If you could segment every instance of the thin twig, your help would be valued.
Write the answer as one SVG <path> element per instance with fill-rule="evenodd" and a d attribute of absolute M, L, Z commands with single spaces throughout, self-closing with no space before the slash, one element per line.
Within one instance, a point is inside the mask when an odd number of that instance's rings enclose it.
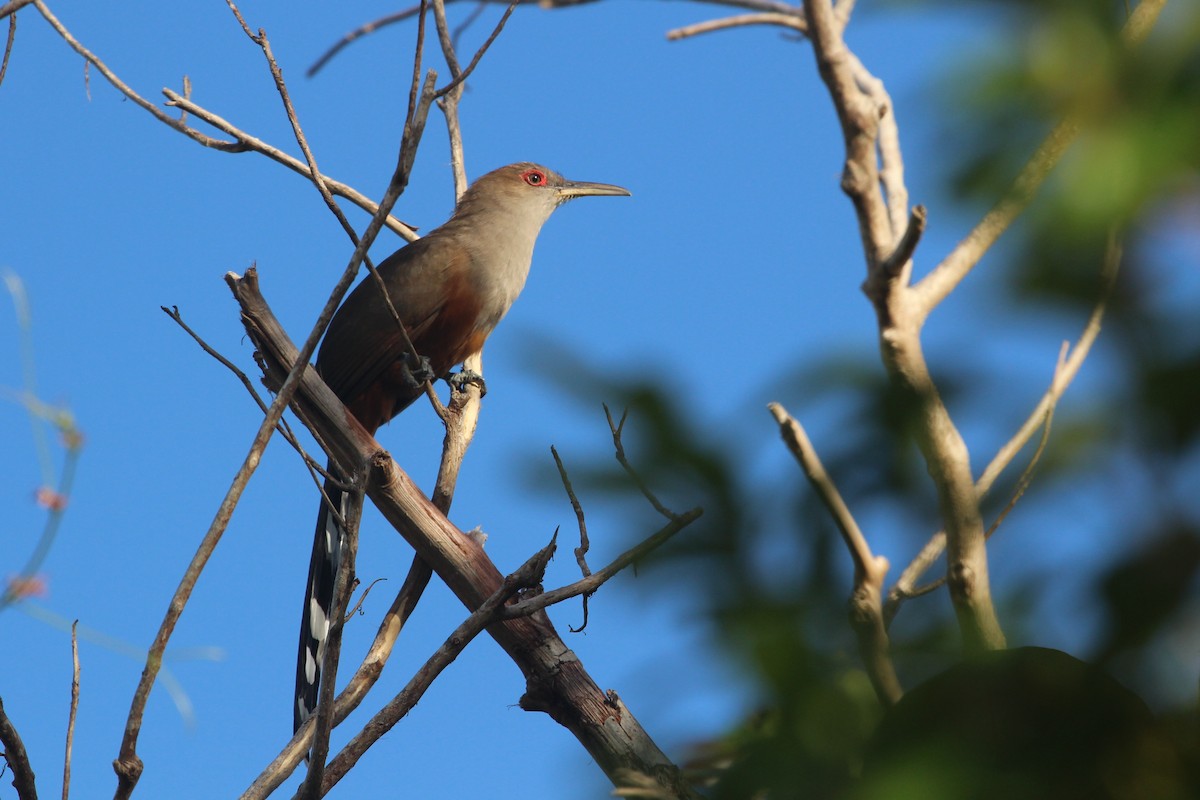
<path fill-rule="evenodd" d="M 551 445 L 550 449 L 562 482 L 572 507 L 576 515 L 580 534 L 580 547 L 575 549 L 575 556 L 584 578 L 590 575 L 591 571 L 586 562 L 586 555 L 590 547 L 587 530 L 586 522 L 583 509 L 574 491 L 566 469 L 555 447 Z"/>
<path fill-rule="evenodd" d="M 459 24 L 454 29 L 451 34 L 451 41 L 455 50 L 457 50 L 462 37 L 465 33 L 482 15 L 486 8 L 486 3 L 482 2 L 478 2 L 475 6 Z"/>
<path fill-rule="evenodd" d="M 0 61 L 0 84 L 2 84 L 6 73 L 15 39 L 17 23 L 17 15 L 14 13 L 9 16 L 9 22 L 7 38 L 2 61 Z"/>
<path fill-rule="evenodd" d="M 62 794 L 62 800 L 68 800 L 71 775 L 71 767 L 75 724 L 80 694 L 80 665 L 77 632 L 78 620 L 74 620 L 71 627 L 72 679 L 70 698 L 68 724 L 66 734 Z"/>
<path fill-rule="evenodd" d="M 954 249 L 913 288 L 919 293 L 919 304 L 923 314 L 928 314 L 968 275 L 982 257 L 1025 209 L 1049 174 L 1078 135 L 1081 123 L 1077 115 L 1072 114 L 1063 119 L 1039 145 L 1006 193 Z M 1141 43 L 1155 24 L 1167 0 L 1143 0 L 1132 12 L 1121 33 L 1122 40 L 1128 48 Z"/>
<path fill-rule="evenodd" d="M 281 419 L 276 429 L 284 439 L 301 457 L 315 486 L 322 496 L 324 502 L 334 516 L 339 525 L 343 524 L 339 509 L 332 502 L 326 493 L 324 481 L 330 480 L 341 489 L 347 490 L 351 488 L 314 459 L 306 450 L 295 435 L 286 419 Z M 258 393 L 249 377 L 239 368 L 210 345 L 182 319 L 182 315 L 177 306 L 173 306 L 169 309 L 165 306 L 160 306 L 161 310 L 180 326 L 203 350 L 234 374 L 250 394 L 258 407 L 265 415 L 269 407 Z M 320 436 L 316 436 L 318 443 L 321 444 Z"/>
<path fill-rule="evenodd" d="M 506 607 L 502 612 L 502 617 L 506 619 L 527 616 L 555 604 L 582 594 L 594 594 L 598 588 L 625 568 L 643 558 L 701 516 L 704 510 L 695 508 L 680 514 L 674 515 L 670 522 L 646 539 L 623 553 L 607 565 L 582 579 L 560 588 L 543 592 Z"/>
<path fill-rule="evenodd" d="M 1101 276 L 1101 289 L 1097 301 L 1081 334 L 1060 368 L 1056 368 L 1051 384 L 1016 433 L 997 452 L 985 469 L 975 485 L 976 492 L 982 500 L 998 478 L 1038 430 L 1042 428 L 1048 413 L 1056 404 L 1069 387 L 1080 370 L 1100 332 L 1108 300 L 1114 288 L 1123 251 L 1115 237 L 1110 237 Z M 915 588 L 922 575 L 929 569 L 945 549 L 945 531 L 937 531 L 905 569 L 889 592 L 885 607 L 885 620 L 890 623 L 904 600 L 929 591 L 930 587 Z"/>
<path fill-rule="evenodd" d="M 386 27 L 409 19 L 417 15 L 420 6 L 412 6 L 405 9 L 387 14 L 364 24 L 344 35 L 319 57 L 307 71 L 308 77 L 312 77 L 323 68 L 329 61 L 346 47 L 361 38 L 381 30 Z M 567 7 L 591 0 L 518 0 L 516 4 L 521 5 L 536 3 L 541 8 Z M 763 0 L 747 0 L 756 7 L 759 5 L 770 6 L 777 11 L 784 11 L 789 7 L 781 2 L 768 3 Z M 509 2 L 509 0 L 475 0 L 480 8 L 487 2 Z M 462 26 L 451 35 L 451 40 L 456 40 Z M 745 3 L 730 3 L 734 5 L 745 5 Z M 444 0 L 447 4 L 455 0 Z M 471 16 L 476 16 L 478 12 L 474 11 Z"/>
<path fill-rule="evenodd" d="M 1033 480 L 1033 474 L 1050 439 L 1050 424 L 1055 415 L 1052 405 L 1046 412 L 1044 425 L 1042 427 L 1042 438 L 1038 439 L 1038 446 L 1018 478 L 1012 495 L 996 519 L 984 534 L 984 539 L 990 539 L 1021 498 Z M 891 601 L 908 600 L 928 594 L 946 585 L 946 575 L 913 589 L 901 590 L 899 582 L 889 595 L 886 620 L 891 622 L 900 603 Z M 931 551 L 931 558 L 937 558 L 941 553 L 941 546 L 946 545 L 946 534 L 939 532 L 930 542 L 934 547 Z M 1063 342 L 1062 357 L 1067 355 L 1067 345 Z M 1060 359 L 1058 368 L 1062 369 L 1062 359 Z M 923 555 L 930 545 L 921 551 Z"/>
<path fill-rule="evenodd" d="M 90 64 L 95 66 L 114 87 L 137 105 L 163 123 L 205 146 L 226 152 L 243 152 L 249 149 L 243 142 L 227 142 L 210 137 L 185 125 L 181 121 L 171 117 L 135 92 L 108 68 L 106 64 L 74 38 L 50 10 L 43 0 L 33 0 L 33 4 L 64 41 Z"/>
<path fill-rule="evenodd" d="M 135 752 L 146 703 L 161 664 L 162 653 L 205 565 L 222 537 L 234 510 L 252 474 L 256 470 L 267 442 L 292 399 L 322 334 L 353 281 L 365 251 L 365 244 L 372 241 L 407 182 L 415 152 L 415 145 L 423 128 L 428 105 L 410 102 L 410 114 L 407 118 L 396 167 L 383 200 L 368 225 L 361 240 L 303 345 L 258 431 L 250 448 L 197 551 L 172 599 L 147 658 L 147 662 L 132 702 L 120 753 L 113 765 L 119 776 L 116 800 L 127 800 L 140 777 L 144 765 Z"/>
<path fill-rule="evenodd" d="M 346 34 L 311 65 L 306 72 L 306 76 L 310 78 L 314 76 L 336 55 L 344 48 L 358 39 L 390 25 L 403 21 L 417 15 L 422 6 L 418 5 L 397 12 L 393 12 L 366 23 Z"/>
<path fill-rule="evenodd" d="M 334 726 L 341 724 L 350 713 L 357 708 L 380 677 L 401 629 L 429 581 L 432 571 L 424 561 L 417 558 L 392 606 L 381 622 L 374 641 L 363 660 L 334 703 Z M 308 752 L 311 735 L 311 723 L 305 723 L 241 796 L 241 800 L 261 800 L 275 791 L 294 770 Z"/>
<path fill-rule="evenodd" d="M 303 154 L 311 181 L 355 247 L 361 245 L 357 233 L 332 195 L 328 186 L 317 165 L 316 160 L 301 126 L 281 71 L 274 57 L 268 37 L 263 29 L 259 28 L 257 34 L 252 33 L 233 0 L 225 0 L 245 33 L 262 51 L 277 90 L 280 96 L 295 139 Z M 380 295 L 398 329 L 407 354 L 415 365 L 421 357 L 416 351 L 407 329 L 398 312 L 382 278 L 377 271 L 371 259 L 364 253 L 362 260 L 380 290 Z M 419 66 L 422 58 L 422 44 L 419 38 L 415 59 L 416 67 L 409 95 L 415 92 L 418 85 Z M 374 241 L 368 240 L 363 246 L 367 251 Z"/>
<path fill-rule="evenodd" d="M 890 644 L 883 618 L 882 607 L 883 584 L 890 564 L 884 556 L 875 556 L 833 481 L 823 466 L 802 425 L 777 402 L 767 405 L 780 428 L 781 435 L 838 527 L 854 565 L 854 588 L 850 600 L 851 623 L 859 642 L 860 653 L 869 677 L 881 703 L 888 707 L 899 700 L 903 692 L 890 655 Z"/>
<path fill-rule="evenodd" d="M 436 30 L 443 57 L 450 71 L 451 79 L 444 94 L 439 93 L 438 105 L 445 119 L 450 148 L 450 159 L 456 203 L 460 200 L 467 188 L 464 150 L 458 108 L 465 86 L 457 79 L 463 74 L 455 50 L 454 38 L 450 32 L 445 10 L 445 0 L 433 0 L 433 7 Z"/>
<path fill-rule="evenodd" d="M 592 574 L 586 560 L 587 553 L 590 548 L 585 517 L 582 507 L 574 491 L 565 467 L 555 447 L 551 446 L 551 452 L 565 490 L 577 518 L 580 536 L 580 546 L 574 549 L 574 554 L 584 579 Z M 586 629 L 588 618 L 588 606 L 589 594 L 585 593 L 582 598 L 582 607 L 583 621 L 578 628 L 569 626 L 569 630 L 573 633 L 579 633 Z"/>
<path fill-rule="evenodd" d="M 808 26 L 802 12 L 798 10 L 795 14 L 783 14 L 778 12 L 745 14 L 696 23 L 667 31 L 666 38 L 670 41 L 676 41 L 704 34 L 740 27 L 758 25 L 770 25 L 786 27 L 807 35 Z"/>
<path fill-rule="evenodd" d="M 679 518 L 676 514 L 662 504 L 627 459 L 624 450 L 622 440 L 623 427 L 629 414 L 627 408 L 623 413 L 619 423 L 615 423 L 607 404 L 602 404 L 612 436 L 614 445 L 614 455 L 618 462 L 632 478 L 642 494 L 656 511 L 668 519 L 673 520 Z"/>
<path fill-rule="evenodd" d="M 833 481 L 826 471 L 801 424 L 779 403 L 769 403 L 768 408 L 780 427 L 781 435 L 836 524 L 854 564 L 856 583 L 866 580 L 881 580 L 888 567 L 886 559 L 874 556 L 866 539 Z"/>
<path fill-rule="evenodd" d="M 9 580 L 0 596 L 0 610 L 21 599 L 21 588 L 28 585 L 28 580 L 34 577 L 50 553 L 62 523 L 72 491 L 83 441 L 83 437 L 69 419 L 57 421 L 67 445 L 57 489 L 51 490 L 47 487 L 46 497 L 47 517 L 37 543 L 29 558 L 17 576 Z"/>
<path fill-rule="evenodd" d="M 217 115 L 194 103 L 187 97 L 189 86 L 182 95 L 166 88 L 161 91 L 168 100 L 167 105 L 177 107 L 234 138 L 232 142 L 210 137 L 187 125 L 183 118 L 177 119 L 168 115 L 128 86 L 97 56 L 81 44 L 52 13 L 42 0 L 30 0 L 66 43 L 90 64 L 95 66 L 114 88 L 166 125 L 206 147 L 223 152 L 236 153 L 251 151 L 259 153 L 311 180 L 311 175 L 303 162 L 243 131 Z M 327 178 L 326 183 L 332 193 L 345 198 L 373 216 L 378 210 L 378 205 L 364 195 L 343 183 Z M 412 240 L 417 236 L 411 227 L 389 216 L 386 221 L 387 227 L 405 239 Z"/>
<path fill-rule="evenodd" d="M 871 74 L 852 51 L 846 51 L 852 75 L 859 88 L 875 107 L 877 118 L 876 146 L 879 163 L 879 179 L 885 195 L 893 242 L 898 241 L 908 228 L 910 220 L 908 194 L 904 178 L 904 168 L 895 107 L 883 82 Z M 840 17 L 844 7 L 848 5 L 844 0 L 835 9 L 835 17 Z M 908 276 L 904 274 L 902 285 L 908 285 Z"/>
<path fill-rule="evenodd" d="M 348 608 L 343 618 L 343 622 L 348 622 L 350 618 L 361 612 L 361 608 L 371 590 L 379 583 L 387 580 L 387 578 L 381 577 L 376 579 L 369 583 L 365 588 L 354 605 Z M 351 588 L 351 591 L 356 590 L 359 584 L 356 578 Z"/>
<path fill-rule="evenodd" d="M 469 643 L 496 619 L 499 611 L 509 599 L 522 589 L 540 584 L 547 564 L 554 552 L 553 542 L 532 556 L 516 571 L 505 578 L 500 588 L 488 598 L 455 629 L 442 645 L 426 662 L 395 697 L 379 711 L 330 763 L 321 790 L 321 795 L 327 793 L 357 762 L 363 754 L 413 708 L 434 680 L 451 664 Z"/>
<path fill-rule="evenodd" d="M 1028 463 L 1018 479 L 1009 500 L 985 533 L 985 537 L 990 539 L 1002 523 L 1011 512 L 1029 487 L 1049 440 L 1052 427 L 1055 405 L 1053 401 L 1046 410 L 1042 433 L 1037 446 Z M 1065 341 L 1060 351 L 1060 356 L 1055 372 L 1056 380 L 1063 368 L 1069 345 Z"/>
<path fill-rule="evenodd" d="M 518 4 L 519 0 L 513 0 L 508 6 L 490 35 L 484 43 L 476 52 L 472 59 L 465 69 L 457 73 L 450 82 L 436 93 L 437 98 L 444 97 L 464 82 L 473 72 L 486 52 L 503 30 L 509 18 Z M 447 40 L 452 53 L 454 37 L 452 36 Z"/>
<path fill-rule="evenodd" d="M 302 161 L 242 130 L 218 115 L 195 103 L 185 96 L 164 87 L 162 93 L 168 100 L 168 105 L 195 116 L 211 126 L 237 139 L 238 148 L 230 152 L 256 151 L 311 181 L 312 176 L 307 165 Z M 324 181 L 330 192 L 346 199 L 371 215 L 376 215 L 380 206 L 371 199 L 349 186 L 328 176 L 324 176 Z M 409 242 L 417 237 L 415 229 L 389 215 L 385 222 L 385 226 Z"/>

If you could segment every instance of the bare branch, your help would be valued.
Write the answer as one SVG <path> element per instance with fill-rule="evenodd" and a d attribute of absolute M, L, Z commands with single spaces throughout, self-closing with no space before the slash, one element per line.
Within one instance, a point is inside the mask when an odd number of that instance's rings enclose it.
<path fill-rule="evenodd" d="M 319 171 L 315 157 L 308 145 L 281 71 L 274 57 L 267 35 L 263 29 L 259 28 L 257 34 L 252 33 L 233 0 L 225 0 L 245 33 L 261 50 L 265 58 L 274 83 L 282 101 L 286 116 L 292 128 L 294 137 L 303 154 L 311 181 L 325 202 L 353 243 L 358 244 L 356 233 L 334 199 L 324 178 Z"/>
<path fill-rule="evenodd" d="M 574 734 L 605 772 L 615 781 L 619 770 L 634 765 L 639 771 L 655 775 L 680 796 L 693 796 L 676 769 L 643 730 L 632 713 L 622 706 L 616 714 L 612 705 L 575 656 L 564 657 L 569 651 L 544 613 L 489 625 L 488 632 L 502 647 L 526 676 L 526 692 L 521 704 L 524 709 L 545 711 Z M 321 429 L 333 457 L 343 464 L 354 464 L 370 458 L 372 466 L 366 491 L 379 510 L 470 610 L 476 609 L 502 585 L 503 577 L 477 543 L 450 523 L 350 414 L 303 360 L 299 369 L 306 390 L 294 399 L 304 418 Z M 227 275 L 227 281 L 241 306 L 243 321 L 272 375 L 279 376 L 297 363 L 296 351 L 262 299 L 253 271 L 242 278 Z"/>
<path fill-rule="evenodd" d="M 133 699 L 119 755 L 113 766 L 120 779 L 115 798 L 122 800 L 129 797 L 141 774 L 143 765 L 136 753 L 136 745 L 147 700 L 159 670 L 164 649 L 205 565 L 218 544 L 274 430 L 291 400 L 319 340 L 354 279 L 368 246 L 382 226 L 385 218 L 406 185 L 424 121 L 421 109 L 429 106 L 410 103 L 410 113 L 406 121 L 396 167 L 384 197 L 303 345 L 289 362 L 289 370 L 253 441 L 250 448 L 197 551 L 176 590 L 147 658 L 147 662 Z M 346 472 L 354 474 L 359 454 L 348 454 L 351 458 L 340 462 Z M 35 0 L 41 9 L 41 0 Z"/>
<path fill-rule="evenodd" d="M 807 34 L 807 23 L 801 11 L 797 10 L 795 12 L 786 14 L 774 12 L 737 15 L 688 25 L 668 31 L 665 37 L 672 42 L 703 34 L 739 27 L 758 25 L 772 25 L 790 28 L 803 34 Z"/>
<path fill-rule="evenodd" d="M 836 524 L 853 561 L 856 583 L 865 580 L 881 580 L 887 569 L 886 559 L 875 558 L 864 535 L 858 526 L 831 478 L 825 470 L 802 425 L 779 403 L 769 403 L 768 408 L 779 426 L 783 438 Z"/>
<path fill-rule="evenodd" d="M 643 558 L 701 516 L 704 510 L 695 508 L 676 516 L 665 526 L 637 545 L 623 553 L 606 566 L 582 579 L 565 586 L 523 599 L 518 603 L 503 609 L 503 618 L 524 617 L 573 597 L 593 594 L 598 588 L 625 568 Z"/>
<path fill-rule="evenodd" d="M 508 6 L 492 32 L 483 45 L 479 48 L 466 68 L 456 73 L 451 82 L 441 89 L 437 91 L 436 96 L 440 98 L 446 96 L 464 82 L 471 74 L 477 66 L 483 56 L 491 46 L 502 31 L 512 13 L 518 4 L 519 0 L 513 0 Z M 451 52 L 453 52 L 453 35 L 447 41 Z"/>
<path fill-rule="evenodd" d="M 1104 314 L 1115 283 L 1122 255 L 1121 246 L 1115 238 L 1110 238 L 1102 271 L 1102 286 L 1099 297 L 1077 342 L 1066 357 L 1059 360 L 1050 386 L 1015 434 L 994 456 L 975 485 L 976 494 L 982 499 L 990 490 L 997 479 L 1038 430 L 1043 428 L 1048 416 L 1077 375 L 1100 332 Z M 946 539 L 944 530 L 935 533 L 904 571 L 888 594 L 885 610 L 885 620 L 890 623 L 904 600 L 928 591 L 930 587 L 915 588 L 922 575 L 929 569 L 945 549 Z"/>
<path fill-rule="evenodd" d="M 780 428 L 783 438 L 837 525 L 854 564 L 854 588 L 851 599 L 851 622 L 859 641 L 859 649 L 869 677 L 881 703 L 891 705 L 899 700 L 903 692 L 890 655 L 890 645 L 883 619 L 882 606 L 883 583 L 889 567 L 888 560 L 882 556 L 875 556 L 830 476 L 826 471 L 801 424 L 778 403 L 770 403 L 768 407 Z"/>
<path fill-rule="evenodd" d="M 21 8 L 34 2 L 34 0 L 12 0 L 0 6 L 0 19 L 12 15 Z"/>
<path fill-rule="evenodd" d="M 845 142 L 846 156 L 842 180 L 842 189 L 854 204 L 869 277 L 873 274 L 890 254 L 893 238 L 888 209 L 882 193 L 876 152 L 878 127 L 883 111 L 861 88 L 863 70 L 855 70 L 855 60 L 842 41 L 839 25 L 829 0 L 807 0 L 805 7 L 818 69 L 828 88 L 840 121 Z"/>
<path fill-rule="evenodd" d="M 62 793 L 62 800 L 68 800 L 71 775 L 71 767 L 73 747 L 74 732 L 80 694 L 80 667 L 77 632 L 78 620 L 74 620 L 71 627 L 72 679 L 67 730 L 65 748 Z"/>
<path fill-rule="evenodd" d="M 580 546 L 574 549 L 574 554 L 582 575 L 585 579 L 592 574 L 586 560 L 586 556 L 590 546 L 584 512 L 571 484 L 567 471 L 555 447 L 552 445 L 550 449 L 562 482 L 576 516 L 580 535 Z M 579 633 L 586 629 L 588 622 L 588 607 L 589 593 L 584 593 L 582 597 L 582 609 L 583 619 L 581 625 L 577 628 L 569 625 L 570 632 Z"/>
<path fill-rule="evenodd" d="M 614 445 L 614 455 L 618 462 L 632 478 L 642 494 L 656 511 L 668 519 L 673 521 L 679 516 L 663 505 L 626 458 L 622 441 L 623 427 L 627 418 L 628 411 L 623 412 L 620 422 L 615 424 L 610 410 L 606 404 L 603 407 L 611 431 Z"/>
<path fill-rule="evenodd" d="M 550 449 L 562 482 L 572 507 L 576 515 L 580 534 L 580 547 L 575 549 L 575 556 L 583 577 L 587 577 L 592 573 L 586 562 L 586 554 L 590 548 L 584 512 L 571 484 L 569 476 L 563 463 L 555 447 L 551 445 Z"/>
<path fill-rule="evenodd" d="M 137 105 L 165 124 L 207 147 L 227 152 L 244 152 L 247 148 L 242 142 L 227 142 L 209 137 L 187 126 L 180 120 L 172 118 L 135 92 L 110 70 L 107 65 L 75 39 L 50 10 L 43 0 L 32 0 L 35 6 L 46 20 L 69 46 L 85 59 L 88 64 L 94 65 L 113 86 Z"/>
<path fill-rule="evenodd" d="M 0 61 L 0 84 L 2 84 L 7 70 L 15 39 L 17 20 L 15 13 L 12 13 L 9 17 L 9 24 L 5 47 L 2 61 Z"/>
<path fill-rule="evenodd" d="M 884 273 L 885 264 L 896 274 L 895 241 L 890 213 L 882 193 L 877 151 L 880 121 L 887 111 L 868 90 L 873 81 L 847 50 L 830 0 L 804 0 L 819 72 L 827 85 L 842 126 L 846 147 L 846 161 L 842 187 L 854 204 L 867 263 L 867 281 L 877 313 L 883 361 L 890 375 L 918 406 L 917 440 L 938 495 L 940 515 L 946 527 L 949 553 L 948 576 L 953 601 L 965 647 L 969 650 L 1003 648 L 1005 639 L 991 599 L 983 525 L 971 470 L 968 449 L 942 402 L 925 360 L 920 339 L 921 316 L 911 289 Z"/>
<path fill-rule="evenodd" d="M 870 73 L 853 52 L 847 50 L 847 56 L 852 74 L 860 90 L 874 105 L 878 116 L 876 141 L 879 163 L 879 179 L 885 194 L 893 241 L 897 241 L 908 226 L 908 193 L 904 178 L 904 170 L 895 107 L 883 82 Z M 843 10 L 854 4 L 842 0 L 835 9 L 835 16 L 841 21 Z M 907 286 L 908 280 L 906 275 L 903 283 Z"/>
<path fill-rule="evenodd" d="M 1068 116 L 1052 130 L 1020 172 L 1010 189 L 954 249 L 923 279 L 914 288 L 919 295 L 918 306 L 921 313 L 927 315 L 955 288 L 1028 205 L 1045 179 L 1078 135 L 1081 121 L 1075 116 Z M 1143 0 L 1131 14 L 1122 32 L 1123 42 L 1129 47 L 1135 46 L 1145 39 L 1166 4 L 1166 0 Z"/>
<path fill-rule="evenodd" d="M 251 151 L 259 153 L 312 180 L 312 174 L 306 164 L 238 128 L 217 115 L 197 105 L 187 97 L 188 91 L 181 95 L 169 89 L 162 90 L 170 105 L 180 108 L 185 114 L 189 113 L 217 129 L 233 137 L 235 141 L 226 141 L 211 137 L 187 125 L 184 118 L 178 119 L 171 117 L 137 93 L 108 68 L 106 64 L 74 38 L 45 4 L 44 0 L 30 0 L 39 11 L 70 47 L 96 68 L 119 91 L 158 120 L 202 145 L 218 151 L 236 153 Z M 329 191 L 348 200 L 374 216 L 378 210 L 378 205 L 361 193 L 338 181 L 325 178 Z M 417 236 L 411 227 L 389 216 L 386 221 L 387 227 L 409 241 Z"/>
<path fill-rule="evenodd" d="M 168 104 L 194 116 L 215 128 L 235 138 L 236 142 L 225 143 L 231 147 L 219 148 L 232 152 L 256 151 L 311 181 L 312 175 L 305 163 L 240 129 L 218 115 L 200 106 L 184 96 L 165 87 L 161 92 L 168 100 Z M 330 192 L 346 199 L 371 215 L 378 213 L 379 205 L 358 191 L 341 182 L 325 176 L 324 181 Z M 415 229 L 389 215 L 385 226 L 410 242 L 417 237 Z M 183 132 L 192 138 L 193 129 L 184 126 Z M 206 146 L 215 146 L 201 141 Z"/>
<path fill-rule="evenodd" d="M 495 620 L 498 610 L 520 590 L 539 584 L 556 546 L 552 543 L 534 554 L 515 572 L 506 577 L 499 588 L 456 628 L 443 644 L 426 662 L 399 693 L 367 722 L 359 733 L 353 737 L 329 765 L 321 791 L 324 796 L 356 764 L 363 754 L 407 714 L 446 667 L 450 665 L 473 639 Z"/>
<path fill-rule="evenodd" d="M 36 800 L 37 796 L 35 776 L 21 737 L 4 710 L 3 699 L 0 697 L 0 743 L 3 747 L 2 757 L 12 771 L 13 777 L 12 783 L 20 800 Z"/>

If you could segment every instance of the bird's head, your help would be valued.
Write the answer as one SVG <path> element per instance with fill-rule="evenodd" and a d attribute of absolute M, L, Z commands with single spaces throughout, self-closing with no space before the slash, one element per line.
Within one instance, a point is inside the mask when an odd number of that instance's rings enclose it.
<path fill-rule="evenodd" d="M 556 208 L 571 199 L 584 196 L 629 196 L 631 192 L 619 186 L 603 183 L 571 181 L 549 168 L 530 162 L 521 162 L 499 168 L 478 178 L 460 199 L 456 215 L 497 214 L 540 227 Z"/>

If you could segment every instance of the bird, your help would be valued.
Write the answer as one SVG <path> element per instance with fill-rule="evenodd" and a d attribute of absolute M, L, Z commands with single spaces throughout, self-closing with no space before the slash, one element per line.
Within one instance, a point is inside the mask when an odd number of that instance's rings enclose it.
<path fill-rule="evenodd" d="M 420 361 L 415 362 L 376 281 L 368 277 L 352 291 L 330 321 L 317 357 L 316 372 L 371 435 L 424 394 L 424 377 L 482 380 L 465 370 L 450 376 L 451 368 L 477 353 L 523 289 L 529 272 L 535 243 L 542 226 L 559 206 L 574 198 L 586 196 L 629 196 L 630 191 L 612 184 L 570 181 L 551 169 L 530 161 L 502 166 L 480 177 L 464 192 L 449 220 L 428 234 L 400 248 L 376 268 Z M 327 479 L 324 488 L 330 504 L 322 502 L 318 515 L 302 615 L 296 679 L 294 730 L 298 730 L 316 708 L 325 643 L 329 631 L 335 581 L 346 536 L 330 506 L 345 512 L 345 497 L 337 485 Z"/>

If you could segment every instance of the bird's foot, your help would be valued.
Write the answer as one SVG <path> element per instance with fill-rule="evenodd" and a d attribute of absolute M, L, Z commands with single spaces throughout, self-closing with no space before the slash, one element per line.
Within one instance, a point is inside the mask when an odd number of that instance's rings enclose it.
<path fill-rule="evenodd" d="M 435 379 L 436 375 L 428 358 L 424 356 L 414 356 L 407 353 L 404 359 L 405 379 L 412 388 L 419 388 L 426 383 Z"/>
<path fill-rule="evenodd" d="M 446 378 L 447 382 L 451 387 L 454 392 L 459 392 L 464 391 L 467 385 L 474 385 L 479 388 L 481 398 L 487 394 L 487 387 L 483 376 L 474 370 L 464 368 L 458 372 L 449 374 Z"/>

